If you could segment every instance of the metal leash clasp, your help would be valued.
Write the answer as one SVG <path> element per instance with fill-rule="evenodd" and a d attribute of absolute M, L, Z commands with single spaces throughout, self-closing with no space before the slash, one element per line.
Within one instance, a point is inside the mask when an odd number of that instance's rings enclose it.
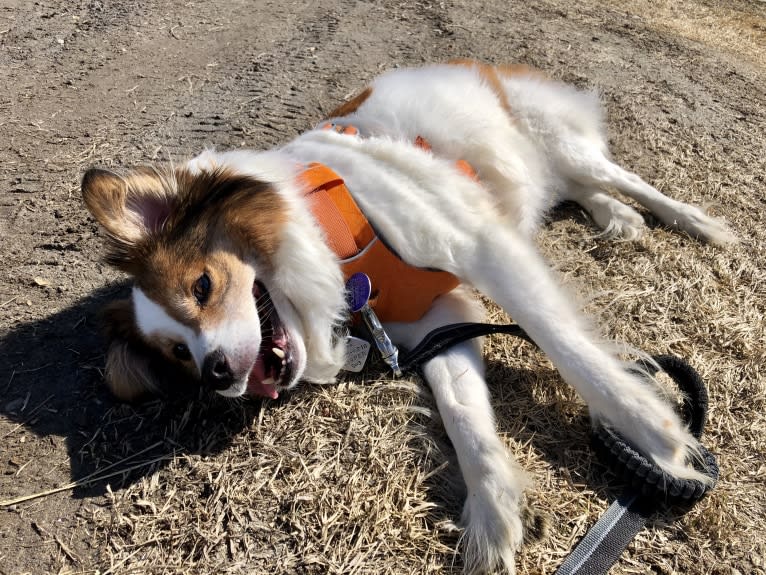
<path fill-rule="evenodd" d="M 403 374 L 398 363 L 398 349 L 391 341 L 384 329 L 376 314 L 369 305 L 366 304 L 360 311 L 362 318 L 370 333 L 382 359 L 391 367 L 395 376 L 399 377 Z"/>
<path fill-rule="evenodd" d="M 369 301 L 371 293 L 371 279 L 365 274 L 360 272 L 352 275 L 346 283 L 346 287 L 350 310 L 354 312 L 359 312 L 366 327 L 371 335 L 372 339 L 382 358 L 391 368 L 396 377 L 400 377 L 402 373 L 398 361 L 398 348 L 393 344 L 374 311 L 369 305 Z"/>

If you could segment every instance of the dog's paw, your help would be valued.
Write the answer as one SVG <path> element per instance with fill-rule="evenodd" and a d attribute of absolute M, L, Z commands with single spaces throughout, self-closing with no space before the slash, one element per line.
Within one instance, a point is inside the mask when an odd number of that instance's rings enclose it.
<path fill-rule="evenodd" d="M 521 509 L 521 516 L 523 531 L 523 541 L 525 545 L 541 542 L 548 537 L 550 518 L 548 514 L 540 511 L 531 505 L 525 500 Z"/>
<path fill-rule="evenodd" d="M 469 574 L 482 574 L 496 570 L 511 574 L 515 574 L 515 554 L 525 540 L 525 528 L 522 495 L 512 479 L 509 481 L 497 476 L 485 477 L 478 486 L 469 490 L 462 517 L 464 528 L 462 539 L 462 552 L 464 564 L 464 573 Z M 532 525 L 537 525 L 538 521 L 533 514 L 528 511 L 526 517 Z"/>
<path fill-rule="evenodd" d="M 679 202 L 675 209 L 669 214 L 664 214 L 661 218 L 663 223 L 673 228 L 682 230 L 694 237 L 715 245 L 724 245 L 737 243 L 738 239 L 724 222 L 708 215 L 701 209 L 695 206 L 684 204 Z"/>
<path fill-rule="evenodd" d="M 646 225 L 644 219 L 636 210 L 629 206 L 620 202 L 615 201 L 610 210 L 610 220 L 606 226 L 603 226 L 605 236 L 632 241 L 640 238 L 646 229 Z"/>
<path fill-rule="evenodd" d="M 596 420 L 615 430 L 631 444 L 665 471 L 679 479 L 693 479 L 706 483 L 710 483 L 710 478 L 692 466 L 690 462 L 700 459 L 699 443 L 689 431 L 673 408 L 661 398 L 654 387 L 638 376 L 626 373 L 625 377 L 635 380 L 631 382 L 621 381 L 617 387 L 623 388 L 623 392 L 614 398 L 615 403 L 604 409 L 599 410 L 595 416 Z M 622 384 L 629 383 L 629 387 Z"/>
<path fill-rule="evenodd" d="M 641 214 L 631 207 L 605 194 L 591 198 L 587 208 L 595 224 L 603 230 L 603 236 L 627 240 L 636 240 L 640 238 L 646 229 L 646 224 Z"/>

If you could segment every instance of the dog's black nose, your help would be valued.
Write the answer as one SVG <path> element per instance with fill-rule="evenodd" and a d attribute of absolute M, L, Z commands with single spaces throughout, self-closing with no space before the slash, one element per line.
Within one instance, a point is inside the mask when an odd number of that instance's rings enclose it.
<path fill-rule="evenodd" d="M 218 349 L 207 355 L 203 364 L 202 373 L 202 378 L 203 384 L 217 390 L 227 389 L 234 382 L 234 375 L 230 367 L 227 359 L 222 350 Z"/>

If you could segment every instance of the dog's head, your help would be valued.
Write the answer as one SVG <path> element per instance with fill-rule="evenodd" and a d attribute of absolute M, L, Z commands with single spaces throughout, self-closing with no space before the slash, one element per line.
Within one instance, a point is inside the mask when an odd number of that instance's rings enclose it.
<path fill-rule="evenodd" d="M 130 299 L 110 305 L 105 314 L 110 342 L 107 360 L 107 381 L 116 396 L 129 400 L 163 389 L 180 378 L 195 380 L 225 396 L 235 397 L 247 394 L 276 398 L 280 390 L 294 386 L 303 375 L 315 380 L 328 380 L 336 373 L 343 352 L 333 340 L 333 326 L 342 315 L 342 281 L 338 272 L 319 269 L 315 254 L 302 245 L 312 235 L 311 222 L 296 222 L 296 200 L 276 185 L 228 169 L 197 170 L 188 168 L 170 169 L 139 168 L 121 176 L 98 168 L 87 171 L 81 187 L 87 208 L 107 232 L 107 262 L 131 275 L 134 283 Z M 316 285 L 318 292 L 311 296 L 309 282 L 317 273 L 322 276 Z"/>

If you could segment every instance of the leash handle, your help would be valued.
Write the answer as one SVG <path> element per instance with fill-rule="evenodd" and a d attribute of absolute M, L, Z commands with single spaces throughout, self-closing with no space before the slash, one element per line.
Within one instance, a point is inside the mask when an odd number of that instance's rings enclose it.
<path fill-rule="evenodd" d="M 668 505 L 677 504 L 691 504 L 704 496 L 718 482 L 719 470 L 715 455 L 700 444 L 698 459 L 691 462 L 697 470 L 702 472 L 711 479 L 709 485 L 693 479 L 680 479 L 669 474 L 636 450 L 616 431 L 600 426 L 594 430 L 591 439 L 592 447 L 604 464 L 635 491 L 650 500 Z M 685 360 L 673 355 L 659 355 L 652 357 L 659 367 L 668 374 L 683 393 L 683 417 L 693 435 L 700 440 L 706 421 L 708 405 L 708 392 L 700 376 Z M 642 361 L 641 366 L 651 372 L 656 372 L 655 368 Z"/>

